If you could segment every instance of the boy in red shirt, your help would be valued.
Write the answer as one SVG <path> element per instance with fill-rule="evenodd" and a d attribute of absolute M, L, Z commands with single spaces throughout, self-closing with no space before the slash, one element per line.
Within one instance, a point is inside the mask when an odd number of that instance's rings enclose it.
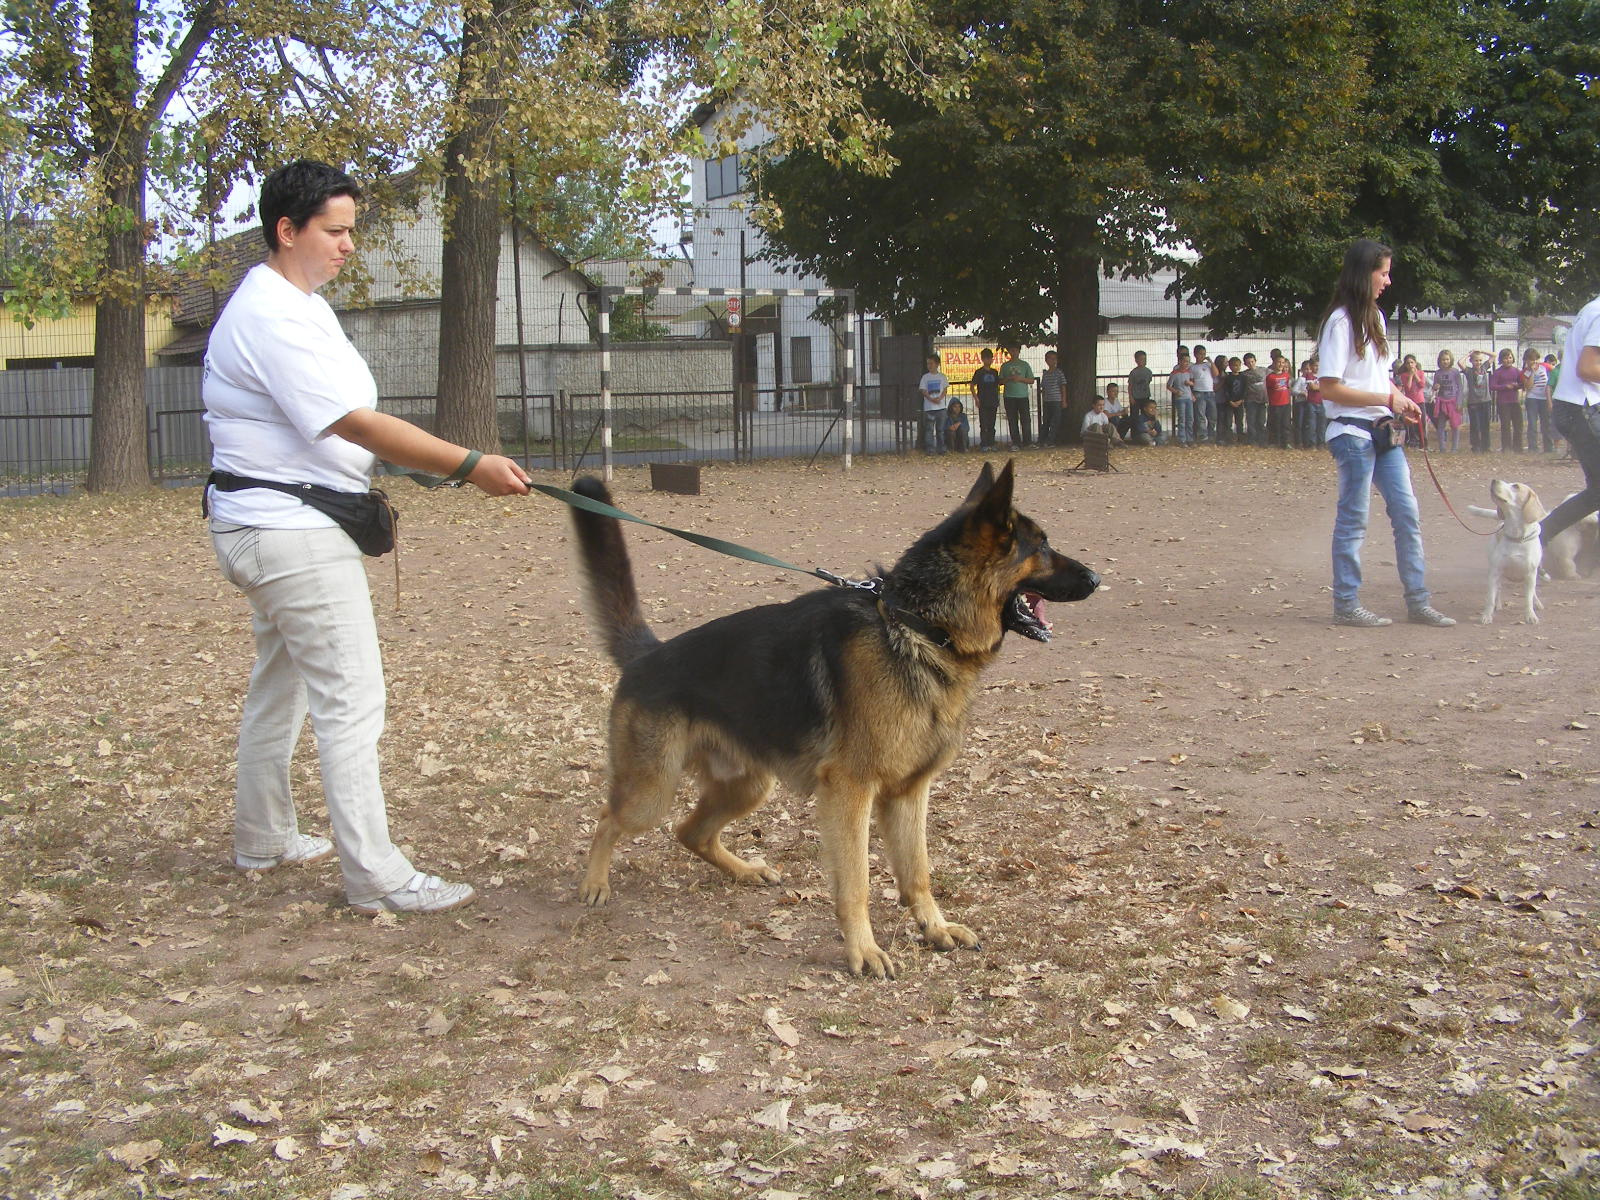
<path fill-rule="evenodd" d="M 1272 362 L 1265 379 L 1268 398 L 1268 444 L 1283 449 L 1289 449 L 1289 417 L 1291 409 L 1290 383 L 1292 378 L 1289 364 L 1279 351 L 1273 350 Z"/>

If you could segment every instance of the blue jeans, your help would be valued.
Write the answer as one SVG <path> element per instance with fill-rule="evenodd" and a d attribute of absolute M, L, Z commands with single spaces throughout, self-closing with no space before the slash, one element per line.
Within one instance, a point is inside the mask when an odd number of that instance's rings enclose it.
<path fill-rule="evenodd" d="M 1356 608 L 1362 579 L 1360 552 L 1367 532 L 1372 486 L 1383 496 L 1394 535 L 1398 571 L 1409 610 L 1428 604 L 1430 594 L 1425 582 L 1425 567 L 1418 510 L 1403 449 L 1398 446 L 1378 454 L 1370 440 L 1343 433 L 1326 443 L 1338 467 L 1339 493 L 1332 542 L 1333 596 L 1336 613 Z"/>
<path fill-rule="evenodd" d="M 1194 402 L 1192 398 L 1174 394 L 1173 403 L 1173 422 L 1172 439 L 1180 445 L 1192 445 L 1194 438 Z"/>
<path fill-rule="evenodd" d="M 1247 401 L 1245 407 L 1249 443 L 1255 446 L 1265 447 L 1267 439 L 1267 406 L 1266 402 Z"/>
<path fill-rule="evenodd" d="M 1217 438 L 1217 426 L 1218 412 L 1215 393 L 1196 391 L 1194 403 L 1195 409 L 1195 439 L 1201 442 L 1215 442 Z"/>
<path fill-rule="evenodd" d="M 941 454 L 945 452 L 944 433 L 944 425 L 947 411 L 946 407 L 936 409 L 924 409 L 922 415 L 925 440 L 924 452 L 932 454 Z"/>
<path fill-rule="evenodd" d="M 1545 397 L 1530 397 L 1525 400 L 1527 419 L 1527 448 L 1530 453 L 1542 448 L 1546 454 L 1554 450 L 1554 438 L 1550 417 L 1550 400 Z"/>

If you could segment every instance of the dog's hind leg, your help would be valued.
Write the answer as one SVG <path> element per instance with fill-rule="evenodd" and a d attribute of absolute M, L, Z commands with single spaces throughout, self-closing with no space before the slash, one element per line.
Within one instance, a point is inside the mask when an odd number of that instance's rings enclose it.
<path fill-rule="evenodd" d="M 946 921 L 931 892 L 930 868 L 926 842 L 929 780 L 925 780 L 904 794 L 879 797 L 878 812 L 886 856 L 897 884 L 901 903 L 910 909 L 928 945 L 941 952 L 961 947 L 973 948 L 979 945 L 978 937 L 967 927 Z"/>
<path fill-rule="evenodd" d="M 781 881 L 781 874 L 760 858 L 744 859 L 730 852 L 721 841 L 721 831 L 727 824 L 757 809 L 770 795 L 774 781 L 770 773 L 748 772 L 731 779 L 714 778 L 707 770 L 699 803 L 676 828 L 676 837 L 689 850 L 740 883 L 770 885 Z"/>
<path fill-rule="evenodd" d="M 686 754 L 686 738 L 681 722 L 673 720 L 654 721 L 648 716 L 614 710 L 611 729 L 611 783 L 608 801 L 596 827 L 579 896 L 585 904 L 598 907 L 609 900 L 609 868 L 614 846 L 623 836 L 633 836 L 661 822 L 672 803 Z"/>
<path fill-rule="evenodd" d="M 838 777 L 838 772 L 820 771 L 815 795 L 823 865 L 832 891 L 837 921 L 844 941 L 847 964 L 853 973 L 893 979 L 898 969 L 893 959 L 878 946 L 872 934 L 869 911 L 869 864 L 868 845 L 873 801 L 868 786 L 859 780 Z"/>

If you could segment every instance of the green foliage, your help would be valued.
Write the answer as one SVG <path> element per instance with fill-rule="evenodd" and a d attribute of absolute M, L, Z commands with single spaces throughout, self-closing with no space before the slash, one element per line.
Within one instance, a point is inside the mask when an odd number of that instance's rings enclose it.
<path fill-rule="evenodd" d="M 888 174 L 844 166 L 814 149 L 776 150 L 758 179 L 774 251 L 859 292 L 863 303 L 928 332 L 975 320 L 987 335 L 1046 339 L 1059 322 L 1063 346 L 1092 337 L 1094 271 L 1146 277 L 1181 245 L 1199 251 L 1199 263 L 1184 266 L 1182 289 L 1213 311 L 1213 335 L 1316 318 L 1349 240 L 1370 233 L 1397 247 L 1395 303 L 1462 313 L 1491 311 L 1512 304 L 1574 305 L 1595 293 L 1600 247 L 1600 6 L 1578 0 L 1459 3 L 1454 0 L 1133 0 L 1079 0 L 1065 5 L 973 0 L 926 0 L 919 8 L 960 60 L 957 95 L 907 97 L 885 69 L 865 92 L 865 125 L 887 129 Z"/>
<path fill-rule="evenodd" d="M 1180 4 L 1086 0 L 1066 6 L 934 1 L 923 8 L 962 58 L 960 99 L 938 104 L 904 97 L 887 78 L 869 93 L 868 113 L 893 130 L 887 149 L 899 165 L 886 177 L 833 169 L 818 153 L 792 154 L 766 168 L 760 179 L 779 251 L 858 289 L 865 305 L 893 312 L 925 331 L 976 320 L 990 336 L 1045 337 L 1085 284 L 1082 263 L 1101 263 L 1105 270 L 1144 276 L 1167 260 L 1174 211 L 1225 185 L 1232 207 L 1289 219 L 1328 203 L 1326 191 L 1297 170 L 1289 181 L 1267 178 L 1262 155 L 1275 146 L 1309 158 L 1336 151 L 1345 121 L 1339 79 L 1324 67 L 1351 36 L 1328 19 L 1329 5 L 1302 0 Z M 1280 28 L 1286 36 L 1263 47 L 1257 29 Z M 1305 116 L 1314 95 L 1323 110 L 1316 121 Z"/>
<path fill-rule="evenodd" d="M 1512 4 L 1419 0 L 1384 5 L 1365 0 L 1349 15 L 1357 40 L 1373 50 L 1354 62 L 1355 139 L 1335 160 L 1310 164 L 1328 173 L 1332 203 L 1292 221 L 1265 221 L 1202 205 L 1188 207 L 1177 218 L 1203 257 L 1185 280 L 1187 291 L 1212 308 L 1218 333 L 1286 320 L 1315 321 L 1327 300 L 1343 249 L 1356 235 L 1371 235 L 1396 248 L 1394 285 L 1385 300 L 1407 310 L 1430 307 L 1462 315 L 1580 305 L 1600 289 L 1600 9 L 1578 0 L 1524 0 Z"/>
<path fill-rule="evenodd" d="M 645 298 L 636 296 L 617 297 L 613 305 L 610 326 L 610 337 L 613 342 L 638 342 L 662 340 L 670 334 L 669 326 L 648 319 Z"/>

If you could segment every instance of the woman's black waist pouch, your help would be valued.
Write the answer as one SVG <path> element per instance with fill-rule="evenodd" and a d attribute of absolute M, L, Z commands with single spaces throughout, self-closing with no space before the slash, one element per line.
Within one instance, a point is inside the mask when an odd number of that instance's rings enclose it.
<path fill-rule="evenodd" d="M 228 492 L 258 488 L 274 490 L 293 496 L 332 519 L 348 534 L 363 553 L 370 556 L 381 556 L 394 549 L 397 513 L 383 490 L 374 488 L 364 493 L 349 493 L 309 483 L 289 483 L 236 475 L 226 471 L 214 470 L 207 479 L 207 486 Z M 209 516 L 208 492 L 202 491 L 202 513 Z"/>
<path fill-rule="evenodd" d="M 1402 444 L 1403 436 L 1397 436 L 1397 420 L 1395 416 L 1390 415 L 1375 419 L 1344 417 L 1331 418 L 1329 424 L 1344 424 L 1359 427 L 1369 432 L 1376 452 L 1380 453 Z"/>

